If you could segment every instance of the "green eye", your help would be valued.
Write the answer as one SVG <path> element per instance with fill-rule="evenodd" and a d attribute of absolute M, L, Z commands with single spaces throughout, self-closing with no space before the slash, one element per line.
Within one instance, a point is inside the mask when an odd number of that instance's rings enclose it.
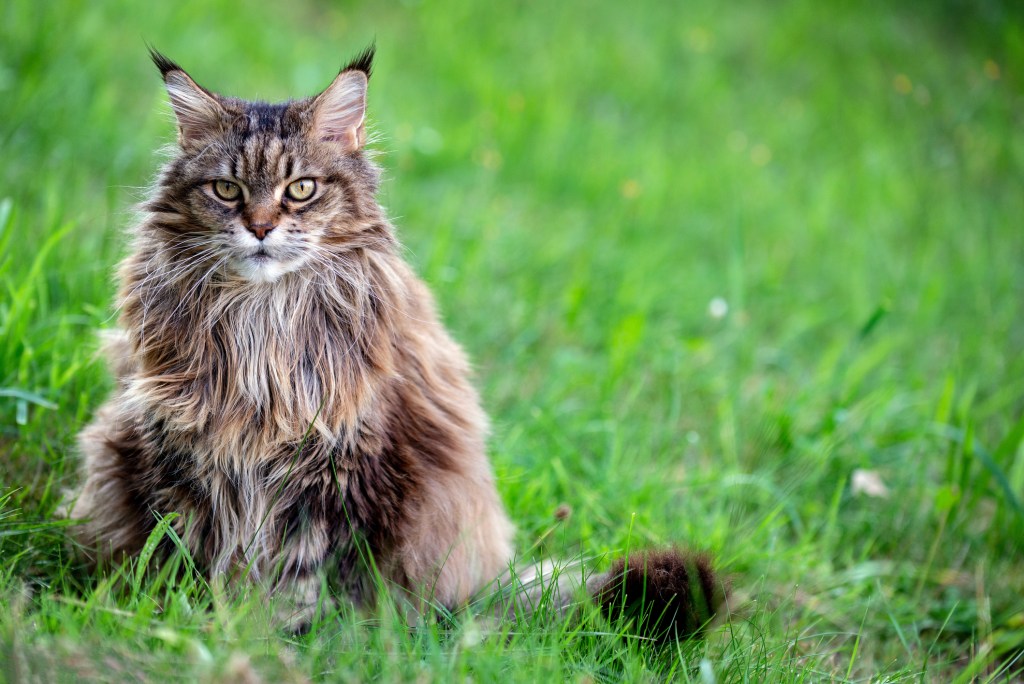
<path fill-rule="evenodd" d="M 232 201 L 238 199 L 241 194 L 241 188 L 235 183 L 225 180 L 215 180 L 212 185 L 215 195 L 219 198 L 226 201 Z"/>
<path fill-rule="evenodd" d="M 309 199 L 314 193 L 316 188 L 316 184 L 314 180 L 309 178 L 304 178 L 295 181 L 289 184 L 286 189 L 286 195 L 291 199 L 297 201 L 304 201 Z"/>

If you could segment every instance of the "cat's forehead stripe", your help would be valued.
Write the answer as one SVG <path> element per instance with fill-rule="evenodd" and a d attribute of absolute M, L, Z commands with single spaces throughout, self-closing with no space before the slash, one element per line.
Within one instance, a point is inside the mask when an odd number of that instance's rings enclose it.
<path fill-rule="evenodd" d="M 270 104 L 258 103 L 249 103 L 246 107 L 246 128 L 243 134 L 244 138 L 260 133 L 271 133 L 278 136 L 282 135 L 282 121 L 288 108 L 288 104 Z"/>
<path fill-rule="evenodd" d="M 238 178 L 246 178 L 249 174 L 248 156 L 244 147 L 242 148 L 238 157 Z"/>
<path fill-rule="evenodd" d="M 269 191 L 281 181 L 286 178 L 296 166 L 294 158 L 290 153 L 286 141 L 271 133 L 266 132 L 250 137 L 238 146 L 235 153 L 221 162 L 224 173 L 230 172 L 231 176 L 242 181 L 253 191 Z"/>
<path fill-rule="evenodd" d="M 280 160 L 283 154 L 284 145 L 280 138 L 275 136 L 270 138 L 267 142 L 262 151 L 263 159 L 263 169 L 268 175 L 272 173 L 278 178 L 280 178 L 281 168 Z"/>

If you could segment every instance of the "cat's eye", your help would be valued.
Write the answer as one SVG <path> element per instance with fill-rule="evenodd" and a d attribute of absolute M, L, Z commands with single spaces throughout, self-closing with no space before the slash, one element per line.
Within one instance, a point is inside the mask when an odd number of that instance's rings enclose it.
<path fill-rule="evenodd" d="M 215 195 L 222 200 L 227 201 L 233 201 L 238 199 L 241 195 L 241 189 L 239 185 L 230 181 L 224 180 L 215 180 L 212 185 Z"/>
<path fill-rule="evenodd" d="M 314 193 L 316 188 L 316 184 L 314 180 L 309 178 L 302 178 L 289 184 L 286 189 L 286 195 L 291 199 L 297 201 L 304 201 L 309 199 Z"/>

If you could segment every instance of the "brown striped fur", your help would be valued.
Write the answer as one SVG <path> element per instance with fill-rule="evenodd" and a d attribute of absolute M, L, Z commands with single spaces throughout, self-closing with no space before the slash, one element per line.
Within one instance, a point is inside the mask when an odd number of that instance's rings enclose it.
<path fill-rule="evenodd" d="M 361 554 L 368 550 L 386 583 L 453 609 L 507 571 L 512 558 L 512 529 L 499 499 L 485 451 L 487 424 L 463 353 L 442 326 L 429 291 L 403 261 L 392 228 L 375 198 L 380 173 L 363 149 L 365 93 L 373 53 L 369 50 L 343 69 L 329 89 L 315 97 L 276 105 L 221 97 L 200 87 L 174 63 L 154 52 L 179 123 L 179 151 L 163 169 L 132 235 L 130 255 L 120 264 L 119 328 L 105 343 L 118 387 L 80 436 L 84 480 L 73 501 L 71 516 L 84 521 L 74 529 L 93 560 L 101 564 L 138 554 L 159 514 L 180 513 L 174 525 L 201 569 L 210 576 L 246 577 L 295 594 L 299 603 L 314 601 L 323 574 L 358 604 L 372 599 L 373 581 Z M 317 194 L 307 202 L 288 201 L 284 188 L 298 177 L 316 179 Z M 244 197 L 234 204 L 217 198 L 210 183 L 225 178 L 244 188 Z"/>

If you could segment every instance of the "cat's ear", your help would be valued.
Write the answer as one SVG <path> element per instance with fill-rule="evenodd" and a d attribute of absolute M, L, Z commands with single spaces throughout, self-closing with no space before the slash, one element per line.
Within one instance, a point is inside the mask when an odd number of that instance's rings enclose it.
<path fill-rule="evenodd" d="M 154 63 L 161 72 L 178 125 L 180 147 L 184 149 L 194 148 L 202 145 L 223 132 L 230 117 L 215 95 L 200 86 L 177 64 L 150 47 L 150 53 Z"/>
<path fill-rule="evenodd" d="M 313 99 L 312 133 L 318 140 L 334 142 L 340 145 L 345 153 L 354 152 L 362 148 L 366 140 L 365 121 L 367 88 L 372 66 L 375 48 L 370 46 L 343 68 L 328 88 Z"/>

